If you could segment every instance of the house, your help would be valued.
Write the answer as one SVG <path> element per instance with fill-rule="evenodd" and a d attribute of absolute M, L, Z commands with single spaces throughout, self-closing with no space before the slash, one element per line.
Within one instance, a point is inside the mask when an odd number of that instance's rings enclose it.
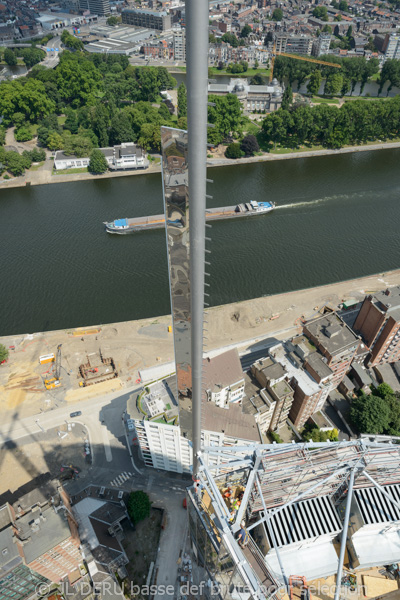
<path fill-rule="evenodd" d="M 100 148 L 106 159 L 110 170 L 144 169 L 149 167 L 149 163 L 141 148 L 132 143 L 123 143 L 120 145 L 108 148 Z M 64 170 L 74 168 L 83 168 L 89 165 L 90 157 L 81 157 L 79 158 L 74 155 L 65 155 L 63 151 L 56 151 L 54 159 L 54 168 L 57 170 Z"/>

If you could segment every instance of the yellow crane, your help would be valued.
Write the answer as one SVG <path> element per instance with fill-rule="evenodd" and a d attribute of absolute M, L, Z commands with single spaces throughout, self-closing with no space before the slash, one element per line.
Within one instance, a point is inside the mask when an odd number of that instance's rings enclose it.
<path fill-rule="evenodd" d="M 299 60 L 315 63 L 337 68 L 341 68 L 340 64 L 323 61 L 316 59 L 296 55 L 284 52 L 276 52 L 276 44 L 274 43 L 271 61 L 271 68 L 269 80 L 271 82 L 273 78 L 274 64 L 276 56 L 283 56 Z"/>

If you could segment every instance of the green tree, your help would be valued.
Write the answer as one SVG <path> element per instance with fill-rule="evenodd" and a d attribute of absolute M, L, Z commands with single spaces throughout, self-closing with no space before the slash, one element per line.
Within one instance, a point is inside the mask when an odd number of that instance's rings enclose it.
<path fill-rule="evenodd" d="M 69 130 L 72 134 L 76 134 L 78 131 L 79 126 L 77 117 L 77 113 L 71 109 L 67 109 L 65 112 L 66 116 L 66 119 L 64 125 L 64 129 L 65 129 Z"/>
<path fill-rule="evenodd" d="M 336 16 L 335 14 L 334 21 L 339 22 L 343 21 L 342 20 L 342 18 L 341 14 L 337 14 Z"/>
<path fill-rule="evenodd" d="M 145 492 L 139 490 L 131 493 L 128 500 L 127 507 L 128 514 L 134 524 L 138 523 L 142 520 L 146 519 L 150 514 L 151 503 L 148 496 Z"/>
<path fill-rule="evenodd" d="M 107 161 L 103 153 L 98 149 L 94 149 L 91 153 L 88 167 L 88 171 L 94 174 L 101 174 L 107 171 L 108 167 Z"/>
<path fill-rule="evenodd" d="M 209 142 L 215 145 L 219 144 L 227 137 L 232 134 L 235 136 L 240 132 L 242 116 L 242 106 L 236 95 L 230 94 L 223 97 L 210 94 L 210 102 L 214 102 L 215 106 L 209 108 L 209 122 L 216 126 L 208 131 L 208 136 Z"/>
<path fill-rule="evenodd" d="M 183 82 L 179 85 L 177 93 L 178 111 L 178 117 L 185 117 L 187 114 L 187 93 L 186 88 Z"/>
<path fill-rule="evenodd" d="M 44 149 L 38 148 L 36 147 L 31 150 L 30 153 L 32 161 L 33 162 L 40 162 L 45 160 L 46 158 L 46 153 Z"/>
<path fill-rule="evenodd" d="M 313 10 L 312 15 L 313 13 L 313 16 L 324 21 L 328 21 L 327 7 L 325 6 L 316 6 Z"/>
<path fill-rule="evenodd" d="M 225 33 L 221 38 L 221 40 L 227 43 L 233 47 L 237 47 L 239 46 L 239 42 L 236 36 L 232 33 L 228 32 L 229 33 Z"/>
<path fill-rule="evenodd" d="M 332 27 L 330 25 L 326 24 L 322 29 L 322 33 L 323 32 L 327 33 L 332 34 Z"/>
<path fill-rule="evenodd" d="M 257 152 L 260 150 L 258 142 L 256 137 L 255 136 L 250 134 L 250 135 L 245 136 L 240 145 L 241 152 L 242 151 L 245 155 L 246 156 L 252 156 Z"/>
<path fill-rule="evenodd" d="M 292 89 L 290 85 L 288 85 L 285 89 L 285 90 L 282 97 L 282 109 L 288 110 L 287 109 L 289 108 L 293 101 L 293 93 Z"/>
<path fill-rule="evenodd" d="M 273 12 L 272 16 L 272 20 L 277 21 L 281 21 L 283 18 L 283 13 L 282 9 L 278 8 L 276 8 Z"/>
<path fill-rule="evenodd" d="M 28 125 L 24 126 L 26 127 L 21 127 L 15 131 L 14 135 L 16 140 L 16 141 L 21 142 L 30 141 L 33 137 L 33 133 L 31 127 Z"/>
<path fill-rule="evenodd" d="M 6 361 L 9 355 L 9 352 L 7 348 L 2 344 L 0 344 L 0 364 L 5 361 Z"/>
<path fill-rule="evenodd" d="M 322 80 L 322 76 L 320 71 L 318 70 L 314 70 L 311 74 L 307 87 L 307 92 L 311 95 L 317 95 L 320 88 Z"/>
<path fill-rule="evenodd" d="M 107 20 L 107 24 L 110 26 L 114 26 L 118 25 L 119 21 L 119 19 L 115 16 L 110 16 Z"/>
<path fill-rule="evenodd" d="M 350 410 L 350 420 L 360 433 L 379 434 L 383 433 L 388 427 L 390 419 L 390 410 L 387 402 L 378 396 L 361 394 L 360 397 L 353 401 Z"/>
<path fill-rule="evenodd" d="M 110 136 L 111 142 L 113 145 L 118 144 L 125 142 L 133 142 L 133 133 L 131 124 L 130 119 L 126 111 L 120 111 L 114 115 L 111 121 Z"/>
<path fill-rule="evenodd" d="M 26 121 L 26 116 L 21 112 L 15 112 L 12 117 L 12 121 L 14 125 L 17 129 L 21 127 Z"/>
<path fill-rule="evenodd" d="M 242 153 L 241 146 L 239 143 L 232 143 L 226 147 L 225 155 L 227 158 L 234 159 L 240 158 L 242 157 Z"/>
<path fill-rule="evenodd" d="M 348 4 L 346 0 L 341 0 L 338 7 L 339 9 L 340 10 L 344 12 L 348 12 Z"/>
<path fill-rule="evenodd" d="M 6 48 L 4 54 L 4 59 L 7 65 L 9 66 L 13 66 L 17 65 L 17 57 L 15 53 L 10 48 Z"/>
<path fill-rule="evenodd" d="M 171 116 L 171 114 L 166 104 L 165 103 L 161 103 L 160 107 L 158 110 L 158 112 L 162 119 L 164 123 L 170 120 Z"/>
<path fill-rule="evenodd" d="M 25 162 L 22 156 L 17 152 L 13 151 L 5 152 L 4 163 L 8 171 L 12 173 L 15 176 L 19 176 L 23 174 L 25 170 Z"/>
<path fill-rule="evenodd" d="M 394 396 L 394 392 L 392 388 L 386 383 L 384 383 L 386 382 L 382 383 L 377 387 L 375 392 L 380 398 L 384 399 L 388 397 Z"/>
<path fill-rule="evenodd" d="M 343 84 L 343 76 L 338 73 L 334 73 L 328 77 L 326 81 L 324 90 L 324 94 L 332 96 L 339 94 L 342 88 Z"/>
<path fill-rule="evenodd" d="M 247 38 L 252 31 L 252 29 L 247 23 L 242 29 L 240 33 L 240 37 L 243 38 Z"/>
<path fill-rule="evenodd" d="M 67 130 L 63 136 L 63 145 L 64 153 L 68 155 L 74 155 L 78 158 L 86 157 L 90 156 L 93 146 L 91 139 L 87 136 L 79 134 L 77 135 L 71 135 Z"/>
<path fill-rule="evenodd" d="M 63 148 L 63 139 L 59 133 L 55 132 L 51 132 L 48 136 L 46 143 L 47 147 L 52 151 L 54 151 L 59 150 Z"/>

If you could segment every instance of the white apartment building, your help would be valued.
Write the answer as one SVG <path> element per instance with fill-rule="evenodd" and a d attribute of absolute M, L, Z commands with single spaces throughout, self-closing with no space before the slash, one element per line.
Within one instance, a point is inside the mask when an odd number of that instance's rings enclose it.
<path fill-rule="evenodd" d="M 204 361 L 204 385 L 208 401 L 213 402 L 217 407 L 228 409 L 231 403 L 239 402 L 243 399 L 245 385 L 243 373 L 237 349 L 235 348 L 210 359 L 210 357 Z"/>
<path fill-rule="evenodd" d="M 186 61 L 186 33 L 184 28 L 179 30 L 174 30 L 173 37 L 174 59 L 178 61 Z"/>
<path fill-rule="evenodd" d="M 317 57 L 327 54 L 329 51 L 331 40 L 331 35 L 328 33 L 321 33 L 317 40 L 315 41 L 313 45 L 313 55 Z"/>
<path fill-rule="evenodd" d="M 389 38 L 388 44 L 385 53 L 385 60 L 390 59 L 400 59 L 400 35 L 398 34 L 391 34 Z"/>

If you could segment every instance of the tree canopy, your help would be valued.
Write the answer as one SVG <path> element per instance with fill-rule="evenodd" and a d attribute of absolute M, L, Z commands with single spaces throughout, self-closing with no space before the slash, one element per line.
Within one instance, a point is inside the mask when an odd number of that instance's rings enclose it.
<path fill-rule="evenodd" d="M 92 153 L 91 153 L 88 167 L 88 171 L 94 174 L 101 174 L 107 171 L 108 167 L 107 161 L 103 153 L 98 149 L 93 149 Z"/>
<path fill-rule="evenodd" d="M 6 360 L 7 360 L 9 353 L 8 349 L 2 344 L 0 344 L 0 363 L 1 363 Z"/>
<path fill-rule="evenodd" d="M 134 524 L 136 524 L 150 515 L 151 503 L 147 494 L 143 490 L 139 490 L 131 493 L 128 500 L 127 507 L 128 514 Z"/>
<path fill-rule="evenodd" d="M 275 8 L 272 14 L 272 20 L 277 21 L 281 21 L 283 18 L 283 13 L 282 9 L 278 8 Z"/>

